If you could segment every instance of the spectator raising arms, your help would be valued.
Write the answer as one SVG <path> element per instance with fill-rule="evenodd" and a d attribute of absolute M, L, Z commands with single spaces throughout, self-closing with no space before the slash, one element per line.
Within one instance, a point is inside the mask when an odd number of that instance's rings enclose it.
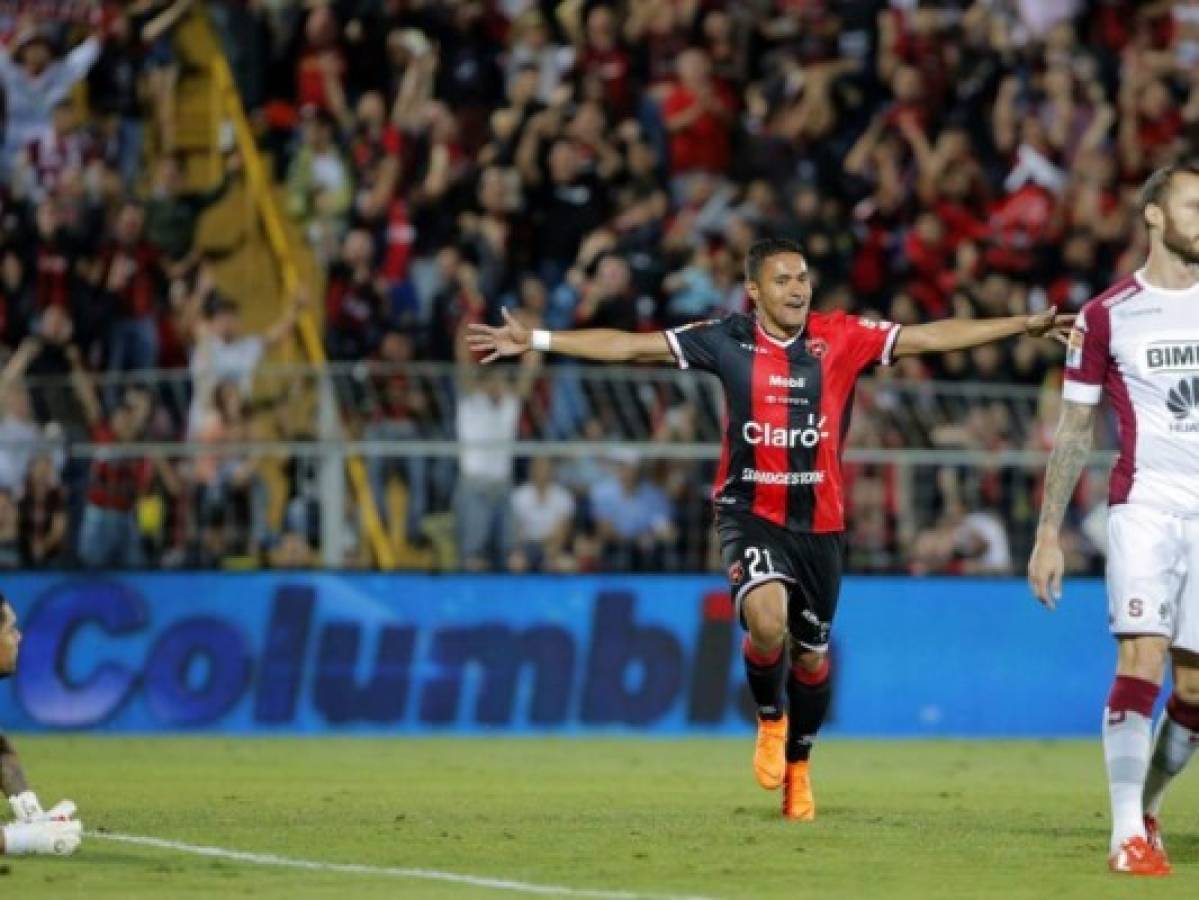
<path fill-rule="evenodd" d="M 503 368 L 482 371 L 464 370 L 457 416 L 457 437 L 462 447 L 459 456 L 459 475 L 455 506 L 461 566 L 470 572 L 501 568 L 507 563 L 511 534 L 510 523 L 514 452 L 508 445 L 517 440 L 521 411 L 540 365 L 540 354 L 530 354 L 520 362 L 515 382 Z"/>
<path fill-rule="evenodd" d="M 100 39 L 96 36 L 90 36 L 60 60 L 55 59 L 55 46 L 46 32 L 29 28 L 17 34 L 8 49 L 0 49 L 0 85 L 4 93 L 5 122 L 3 147 L 0 153 L 0 174 L 9 175 L 25 147 L 50 125 L 53 108 L 67 97 L 73 86 L 84 78 L 100 55 Z"/>
<path fill-rule="evenodd" d="M 188 431 L 195 434 L 220 382 L 229 381 L 237 385 L 244 399 L 250 396 L 255 371 L 265 355 L 291 337 L 301 312 L 308 306 L 308 294 L 300 292 L 276 322 L 261 334 L 243 335 L 240 308 L 235 301 L 214 292 L 205 299 L 201 317 L 196 323 L 190 366 L 194 393 L 188 419 Z"/>

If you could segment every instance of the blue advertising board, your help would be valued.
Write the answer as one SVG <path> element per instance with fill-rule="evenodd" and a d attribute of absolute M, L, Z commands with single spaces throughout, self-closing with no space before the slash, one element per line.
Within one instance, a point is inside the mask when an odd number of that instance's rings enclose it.
<path fill-rule="evenodd" d="M 710 734 L 747 732 L 751 720 L 738 649 L 741 639 L 723 583 L 714 577 L 622 576 L 517 577 L 263 573 L 259 574 L 148 574 L 100 578 L 59 575 L 15 575 L 4 578 L 3 589 L 19 613 L 24 637 L 17 675 L 0 685 L 0 724 L 14 730 L 58 730 L 420 734 L 446 732 Z M 827 733 L 849 736 L 1050 736 L 1095 734 L 1114 665 L 1100 581 L 1070 581 L 1059 611 L 1047 614 L 1030 598 L 1023 582 L 1013 579 L 848 578 L 833 634 L 834 706 Z"/>

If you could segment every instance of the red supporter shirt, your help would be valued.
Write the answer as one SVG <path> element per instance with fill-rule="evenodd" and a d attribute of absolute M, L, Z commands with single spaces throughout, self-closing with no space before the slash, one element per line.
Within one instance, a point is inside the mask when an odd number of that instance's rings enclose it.
<path fill-rule="evenodd" d="M 137 498 L 149 488 L 152 476 L 152 466 L 146 458 L 130 458 L 112 459 L 96 458 L 91 465 L 87 495 L 88 504 L 112 511 L 125 512 L 132 510 Z M 116 436 L 106 421 L 93 426 L 91 436 L 93 442 L 99 444 L 117 444 Z"/>
<path fill-rule="evenodd" d="M 671 171 L 675 174 L 697 171 L 721 173 L 728 169 L 731 159 L 729 120 L 724 120 L 706 110 L 690 125 L 673 133 L 670 140 Z M 690 108 L 700 100 L 693 92 L 681 85 L 676 85 L 667 96 L 663 105 L 663 117 L 667 119 Z M 724 85 L 713 83 L 719 104 L 731 114 L 735 107 L 731 92 Z"/>
<path fill-rule="evenodd" d="M 122 318 L 140 318 L 155 312 L 157 284 L 156 273 L 158 253 L 151 245 L 143 241 L 131 248 L 112 243 L 105 246 L 101 252 L 101 286 L 109 291 L 109 276 L 114 266 L 132 266 L 132 271 L 112 293 L 118 300 L 117 314 Z"/>
<path fill-rule="evenodd" d="M 51 244 L 41 243 L 36 250 L 34 291 L 36 308 L 41 311 L 51 306 L 67 307 L 69 300 L 69 280 L 70 262 L 66 254 Z"/>
<path fill-rule="evenodd" d="M 583 52 L 579 61 L 579 70 L 585 74 L 597 76 L 603 85 L 605 101 L 609 108 L 619 115 L 627 114 L 631 109 L 631 67 L 628 54 L 619 47 L 603 51 L 588 47 Z"/>
<path fill-rule="evenodd" d="M 300 108 L 311 105 L 323 110 L 330 109 L 330 100 L 325 89 L 325 59 L 327 51 L 317 51 L 309 50 L 302 55 L 297 66 L 296 101 Z M 339 80 L 344 78 L 346 67 L 345 62 L 340 53 L 331 52 L 334 69 Z"/>
<path fill-rule="evenodd" d="M 350 147 L 350 154 L 354 168 L 361 174 L 383 159 L 389 157 L 400 157 L 404 148 L 403 136 L 395 126 L 387 125 L 376 135 L 360 135 L 354 139 Z"/>

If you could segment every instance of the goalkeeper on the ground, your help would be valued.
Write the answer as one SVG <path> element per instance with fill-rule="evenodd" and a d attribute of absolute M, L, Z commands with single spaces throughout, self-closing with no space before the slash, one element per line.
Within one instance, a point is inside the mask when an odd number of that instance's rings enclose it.
<path fill-rule="evenodd" d="M 81 823 L 74 819 L 75 805 L 69 800 L 62 801 L 49 810 L 43 810 L 36 796 L 29 786 L 12 743 L 0 733 L 0 797 L 7 798 L 15 817 L 15 822 L 0 827 L 0 855 L 26 855 L 31 854 L 70 855 L 78 849 L 82 835 Z M 15 670 L 21 636 L 17 626 L 15 611 L 4 598 L 0 595 L 0 679 L 9 676 Z"/>

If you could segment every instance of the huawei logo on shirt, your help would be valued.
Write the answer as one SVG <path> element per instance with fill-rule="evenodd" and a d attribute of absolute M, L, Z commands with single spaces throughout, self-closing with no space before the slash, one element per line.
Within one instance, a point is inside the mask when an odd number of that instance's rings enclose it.
<path fill-rule="evenodd" d="M 1168 392 L 1166 405 L 1175 418 L 1180 421 L 1199 418 L 1196 414 L 1196 410 L 1199 410 L 1199 376 L 1194 376 L 1183 379 Z"/>

